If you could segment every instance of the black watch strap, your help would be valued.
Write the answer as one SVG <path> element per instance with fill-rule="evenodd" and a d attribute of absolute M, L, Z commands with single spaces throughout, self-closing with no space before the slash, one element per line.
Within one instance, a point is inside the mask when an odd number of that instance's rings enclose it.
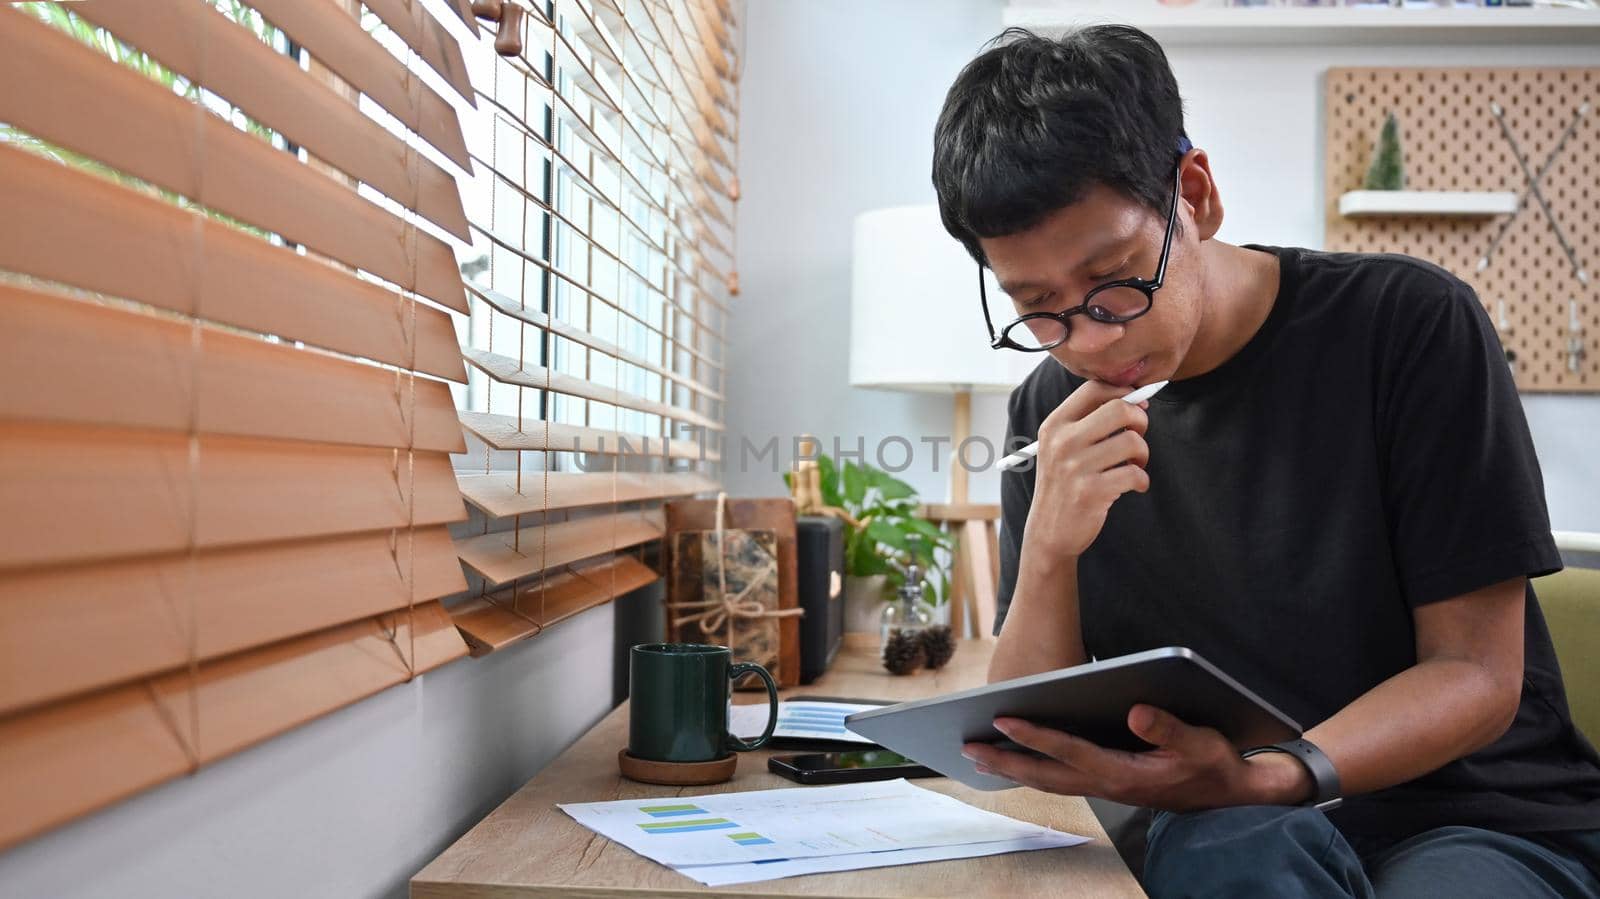
<path fill-rule="evenodd" d="M 1279 752 L 1292 755 L 1311 773 L 1315 787 L 1314 797 L 1307 805 L 1325 811 L 1337 808 L 1342 802 L 1342 790 L 1339 776 L 1330 759 L 1313 743 L 1304 739 L 1292 739 L 1268 746 L 1252 748 L 1242 753 L 1241 757 L 1247 759 L 1254 755 L 1270 752 Z"/>

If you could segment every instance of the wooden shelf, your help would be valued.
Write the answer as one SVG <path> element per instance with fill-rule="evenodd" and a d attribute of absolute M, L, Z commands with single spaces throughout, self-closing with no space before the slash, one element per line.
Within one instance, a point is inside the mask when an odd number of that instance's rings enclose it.
<path fill-rule="evenodd" d="M 1339 199 L 1339 213 L 1347 217 L 1398 216 L 1452 216 L 1463 217 L 1492 216 L 1515 213 L 1520 199 L 1515 192 L 1458 191 L 1358 190 L 1344 193 Z"/>
<path fill-rule="evenodd" d="M 1317 7 L 1293 8 L 1143 8 L 1129 4 L 1067 4 L 1036 1 L 1011 3 L 1003 13 L 1003 24 L 1056 34 L 1069 27 L 1112 22 L 1137 26 L 1168 46 L 1196 45 L 1479 44 L 1600 44 L 1600 10 L 1519 8 L 1410 9 Z"/>

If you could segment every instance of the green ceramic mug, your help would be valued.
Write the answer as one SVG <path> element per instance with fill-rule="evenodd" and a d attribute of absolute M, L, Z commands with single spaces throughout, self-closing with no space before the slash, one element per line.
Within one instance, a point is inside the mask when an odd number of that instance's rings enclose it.
<path fill-rule="evenodd" d="M 734 663 L 728 647 L 683 643 L 653 643 L 633 646 L 630 661 L 630 710 L 629 755 L 642 760 L 682 763 L 706 762 L 726 757 L 730 751 L 747 751 L 759 748 L 769 740 L 777 724 L 778 708 L 777 687 L 770 673 L 757 663 Z M 769 719 L 762 736 L 749 742 L 728 732 L 728 712 L 732 683 L 744 674 L 757 674 L 765 683 L 769 700 Z"/>

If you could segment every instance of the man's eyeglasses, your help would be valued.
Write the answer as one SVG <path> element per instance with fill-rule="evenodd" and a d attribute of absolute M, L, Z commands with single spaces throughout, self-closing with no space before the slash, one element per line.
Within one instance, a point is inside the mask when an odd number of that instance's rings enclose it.
<path fill-rule="evenodd" d="M 1042 312 L 1023 315 L 1006 326 L 997 337 L 988 311 L 982 264 L 979 268 L 980 302 L 993 349 L 1007 348 L 1028 352 L 1046 351 L 1062 343 L 1069 337 L 1071 316 L 1082 314 L 1098 322 L 1109 324 L 1125 323 L 1146 314 L 1153 304 L 1153 295 L 1163 284 L 1176 222 L 1176 213 L 1181 184 L 1181 165 L 1175 170 L 1173 193 L 1167 220 L 1165 235 L 1155 275 L 1151 280 L 1135 277 L 1108 282 L 1092 289 L 1080 304 L 1059 312 Z"/>

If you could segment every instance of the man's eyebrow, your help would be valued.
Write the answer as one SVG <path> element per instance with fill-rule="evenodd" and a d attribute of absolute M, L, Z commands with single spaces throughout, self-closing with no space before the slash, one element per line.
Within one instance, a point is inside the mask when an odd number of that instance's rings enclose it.
<path fill-rule="evenodd" d="M 1093 251 L 1076 265 L 1073 270 L 1082 270 L 1126 248 L 1128 244 L 1140 235 L 1136 231 L 1125 235 L 1114 235 L 1104 239 Z M 1011 281 L 999 281 L 1000 287 L 1005 293 L 1014 298 L 1024 292 L 1043 289 L 1046 285 L 1038 281 L 1026 279 Z"/>

